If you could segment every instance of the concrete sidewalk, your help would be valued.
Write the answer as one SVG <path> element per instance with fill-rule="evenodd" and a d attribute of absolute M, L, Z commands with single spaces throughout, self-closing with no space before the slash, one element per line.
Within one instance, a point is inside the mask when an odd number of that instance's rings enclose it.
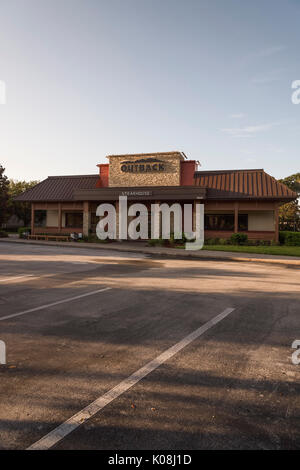
<path fill-rule="evenodd" d="M 243 262 L 247 261 L 259 263 L 282 264 L 295 267 L 300 265 L 300 258 L 298 257 L 275 255 L 269 255 L 249 253 L 242 253 L 204 250 L 194 251 L 188 251 L 183 249 L 153 246 L 148 246 L 146 242 L 132 242 L 118 241 L 110 243 L 97 243 L 75 242 L 56 242 L 37 240 L 30 240 L 18 239 L 14 237 L 0 239 L 2 243 L 10 243 L 34 245 L 38 245 L 67 247 L 82 249 L 81 248 L 108 251 L 116 251 L 134 253 L 139 253 L 157 257 L 174 259 L 196 259 L 224 261 L 239 261 Z"/>

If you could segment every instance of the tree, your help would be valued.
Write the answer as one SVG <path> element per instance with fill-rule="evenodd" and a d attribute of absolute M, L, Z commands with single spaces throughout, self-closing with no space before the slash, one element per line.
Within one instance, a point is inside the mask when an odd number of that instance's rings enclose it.
<path fill-rule="evenodd" d="M 3 223 L 6 221 L 8 214 L 8 207 L 7 205 L 9 197 L 8 190 L 9 192 L 9 181 L 7 177 L 4 173 L 5 172 L 5 168 L 0 164 L 0 227 L 1 229 Z"/>
<path fill-rule="evenodd" d="M 297 173 L 280 180 L 279 181 L 287 186 L 292 190 L 298 193 L 298 199 L 289 203 L 285 204 L 279 208 L 279 229 L 281 230 L 300 231 L 300 208 L 299 204 L 300 190 L 300 173 Z"/>
<path fill-rule="evenodd" d="M 14 198 L 20 194 L 36 185 L 40 181 L 28 181 L 30 182 L 23 181 L 19 181 L 11 179 L 9 182 L 9 192 L 8 190 L 9 195 L 8 208 L 9 215 L 16 215 L 19 219 L 23 220 L 25 227 L 29 224 L 31 217 L 31 212 L 30 203 L 26 202 L 14 201 Z"/>
<path fill-rule="evenodd" d="M 293 191 L 298 192 L 296 193 L 300 194 L 300 172 L 295 174 L 294 174 L 287 177 L 283 179 L 279 180 L 279 181 L 287 186 Z"/>

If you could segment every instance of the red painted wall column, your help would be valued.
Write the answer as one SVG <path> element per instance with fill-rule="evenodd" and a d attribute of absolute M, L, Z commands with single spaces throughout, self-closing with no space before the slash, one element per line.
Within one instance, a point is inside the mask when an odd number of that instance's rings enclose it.
<path fill-rule="evenodd" d="M 100 164 L 96 165 L 99 167 L 99 179 L 96 185 L 96 187 L 108 187 L 109 185 L 109 164 Z"/>
<path fill-rule="evenodd" d="M 183 186 L 190 186 L 195 184 L 194 181 L 194 177 L 196 166 L 196 161 L 192 160 L 189 160 L 185 161 L 181 161 L 180 170 L 181 170 L 180 179 L 180 185 Z"/>

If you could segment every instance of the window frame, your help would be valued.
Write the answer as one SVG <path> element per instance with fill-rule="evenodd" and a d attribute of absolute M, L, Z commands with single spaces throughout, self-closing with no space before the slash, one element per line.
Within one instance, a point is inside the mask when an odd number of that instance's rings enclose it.
<path fill-rule="evenodd" d="M 65 220 L 65 228 L 70 228 L 82 229 L 83 227 L 83 212 L 81 211 L 67 211 L 69 212 L 64 212 Z M 74 218 L 74 221 L 71 223 L 68 222 L 68 218 L 71 216 L 75 217 Z M 79 216 L 81 220 L 81 222 L 79 225 L 76 220 L 76 215 L 77 217 Z"/>
<path fill-rule="evenodd" d="M 234 232 L 234 214 L 230 213 L 215 213 L 211 214 L 207 213 L 209 214 L 204 214 L 204 229 L 208 231 L 220 231 L 227 232 L 225 231 Z M 248 214 L 238 214 L 238 231 L 248 231 Z M 208 217 L 214 217 L 220 219 L 215 226 L 211 226 L 208 222 Z M 223 224 L 219 221 L 226 218 L 230 218 L 231 219 Z M 242 222 L 241 218 L 245 218 L 244 222 Z"/>

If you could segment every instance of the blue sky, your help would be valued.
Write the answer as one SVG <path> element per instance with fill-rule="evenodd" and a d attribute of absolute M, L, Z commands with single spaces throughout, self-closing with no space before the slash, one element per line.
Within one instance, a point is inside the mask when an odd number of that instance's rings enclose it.
<path fill-rule="evenodd" d="M 208 0 L 1 0 L 0 31 L 0 79 L 6 83 L 6 104 L 0 104 L 0 159 L 9 177 L 20 179 L 43 179 L 49 175 L 97 173 L 96 163 L 106 162 L 106 154 L 183 150 L 189 158 L 202 161 L 202 169 L 263 168 L 275 177 L 282 177 L 299 171 L 300 106 L 291 103 L 291 83 L 300 78 L 299 46 L 300 42 L 300 0 L 270 1 Z"/>

